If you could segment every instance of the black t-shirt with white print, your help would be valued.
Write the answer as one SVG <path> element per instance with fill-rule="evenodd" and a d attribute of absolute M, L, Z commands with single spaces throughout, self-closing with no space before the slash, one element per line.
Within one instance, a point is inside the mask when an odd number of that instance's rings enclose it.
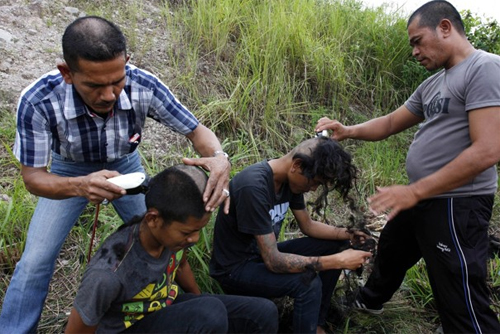
<path fill-rule="evenodd" d="M 223 210 L 219 210 L 216 220 L 214 231 L 213 253 L 210 265 L 210 274 L 215 277 L 227 274 L 236 266 L 248 260 L 259 258 L 260 256 L 254 235 L 262 235 L 274 232 L 278 239 L 282 223 L 289 208 L 299 210 L 305 208 L 304 198 L 302 194 L 293 194 L 290 189 L 288 183 L 283 184 L 278 193 L 275 192 L 273 172 L 267 161 L 263 161 L 248 167 L 233 177 L 230 183 L 231 200 L 229 214 L 225 214 Z"/>

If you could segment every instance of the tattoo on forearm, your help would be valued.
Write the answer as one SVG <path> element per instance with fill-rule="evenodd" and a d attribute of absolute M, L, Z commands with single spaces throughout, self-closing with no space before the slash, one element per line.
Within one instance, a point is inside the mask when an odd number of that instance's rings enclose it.
<path fill-rule="evenodd" d="M 319 260 L 319 257 L 307 257 L 299 255 L 293 254 L 285 254 L 281 253 L 280 257 L 274 259 L 271 261 L 274 272 L 284 272 L 282 273 L 290 272 L 301 272 L 305 271 L 309 269 L 316 271 L 321 271 L 322 267 Z"/>
<path fill-rule="evenodd" d="M 288 253 L 282 253 L 277 250 L 276 240 L 273 236 L 265 235 L 263 236 L 256 236 L 262 254 L 268 266 L 273 272 L 282 273 L 304 272 L 308 270 L 319 271 L 323 269 L 319 257 L 311 257 Z"/>

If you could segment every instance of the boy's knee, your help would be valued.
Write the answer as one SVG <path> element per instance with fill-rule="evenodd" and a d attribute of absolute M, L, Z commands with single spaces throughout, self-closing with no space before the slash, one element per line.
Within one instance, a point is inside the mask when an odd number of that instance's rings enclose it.
<path fill-rule="evenodd" d="M 259 310 L 260 312 L 256 321 L 261 327 L 262 331 L 268 333 L 272 333 L 277 332 L 279 324 L 279 315 L 277 307 L 275 303 L 270 300 L 263 299 L 259 306 Z"/>
<path fill-rule="evenodd" d="M 299 297 L 306 298 L 315 298 L 315 296 L 321 295 L 322 291 L 322 283 L 321 278 L 317 275 L 312 276 L 314 277 L 306 277 L 306 279 L 303 278 L 300 287 Z"/>
<path fill-rule="evenodd" d="M 196 315 L 197 320 L 201 322 L 208 333 L 223 333 L 227 332 L 228 328 L 228 319 L 227 310 L 223 302 L 216 298 L 204 297 L 203 300 L 203 308 L 200 308 Z"/>

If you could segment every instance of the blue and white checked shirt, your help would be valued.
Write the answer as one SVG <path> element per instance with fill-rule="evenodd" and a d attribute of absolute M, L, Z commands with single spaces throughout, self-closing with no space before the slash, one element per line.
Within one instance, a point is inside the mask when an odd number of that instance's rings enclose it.
<path fill-rule="evenodd" d="M 85 105 L 73 86 L 66 84 L 58 70 L 48 73 L 23 90 L 18 104 L 17 119 L 17 129 L 14 150 L 15 157 L 24 165 L 31 167 L 43 167 L 48 165 L 52 150 L 63 157 L 76 162 L 108 162 L 118 159 L 131 152 L 137 147 L 138 141 L 132 139 L 136 133 L 141 134 L 146 118 L 151 117 L 177 132 L 186 135 L 190 133 L 198 126 L 199 122 L 193 114 L 177 100 L 165 84 L 149 72 L 128 64 L 126 64 L 126 83 L 112 112 L 107 119 L 95 116 Z"/>

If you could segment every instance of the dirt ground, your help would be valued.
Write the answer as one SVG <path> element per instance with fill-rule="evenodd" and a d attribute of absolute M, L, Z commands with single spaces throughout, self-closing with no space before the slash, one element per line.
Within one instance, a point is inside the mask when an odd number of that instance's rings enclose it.
<path fill-rule="evenodd" d="M 78 17 L 88 15 L 84 11 L 72 5 L 72 1 L 64 0 L 49 1 L 45 0 L 31 0 L 27 1 L 13 0 L 0 0 L 0 110 L 7 110 L 14 113 L 18 99 L 22 90 L 43 74 L 56 69 L 57 63 L 62 61 L 61 39 L 65 28 L 68 24 Z M 137 20 L 137 31 L 139 40 L 144 36 L 155 31 L 155 49 L 146 55 L 134 57 L 134 50 L 131 50 L 131 62 L 152 72 L 157 75 L 168 85 L 172 77 L 176 75 L 176 70 L 164 61 L 165 55 L 165 48 L 169 46 L 169 34 L 158 30 L 160 26 L 152 19 Z M 148 121 L 145 128 L 143 146 L 148 148 L 148 154 L 162 156 L 168 151 L 171 144 L 182 145 L 185 141 L 184 137 L 175 134 L 154 121 Z M 144 11 L 150 13 L 153 18 L 159 11 L 157 0 L 143 1 Z M 177 95 L 182 102 L 182 96 Z"/>

